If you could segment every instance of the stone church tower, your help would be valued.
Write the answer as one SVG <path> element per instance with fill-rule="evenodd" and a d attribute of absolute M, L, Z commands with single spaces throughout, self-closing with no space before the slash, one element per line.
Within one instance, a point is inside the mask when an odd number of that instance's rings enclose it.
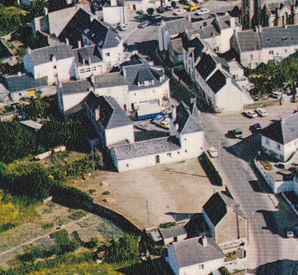
<path fill-rule="evenodd" d="M 298 24 L 298 0 L 246 0 L 242 0 L 242 23 L 245 29 L 253 28 L 257 25 L 267 26 L 271 27 L 276 26 L 283 26 L 289 24 Z"/>

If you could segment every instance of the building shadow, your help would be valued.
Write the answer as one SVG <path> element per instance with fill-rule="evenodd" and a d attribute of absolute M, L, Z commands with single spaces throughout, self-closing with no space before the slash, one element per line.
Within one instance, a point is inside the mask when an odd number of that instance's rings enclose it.
<path fill-rule="evenodd" d="M 155 40 L 149 40 L 147 41 L 141 42 L 137 42 L 131 45 L 128 45 L 127 50 L 127 51 L 131 52 L 136 51 L 142 55 L 148 56 L 149 57 L 153 60 L 154 60 L 155 54 L 155 50 L 158 44 L 159 43 Z M 149 36 L 148 38 L 150 38 Z"/>
<path fill-rule="evenodd" d="M 274 275 L 280 275 L 284 274 L 291 275 L 297 275 L 298 273 L 298 261 L 295 261 L 286 259 L 284 260 L 280 260 L 270 263 L 265 264 L 260 266 L 256 269 L 252 270 L 247 270 L 250 274 L 263 275 L 267 274 Z"/>
<path fill-rule="evenodd" d="M 150 260 L 145 261 L 131 266 L 119 269 L 117 271 L 123 274 L 130 275 L 145 275 L 143 274 L 150 275 L 157 275 L 155 274 L 164 275 L 174 275 L 174 274 L 169 265 L 164 259 L 162 256 L 161 258 Z"/>
<path fill-rule="evenodd" d="M 253 181 L 249 181 L 249 182 L 251 186 L 255 193 L 256 192 L 261 193 L 272 194 L 272 192 L 269 187 L 265 184 L 263 180 L 251 180 Z"/>
<path fill-rule="evenodd" d="M 136 142 L 141 141 L 152 139 L 163 137 L 169 136 L 169 133 L 167 132 L 165 132 L 153 130 L 154 131 L 136 131 L 134 132 L 135 140 Z"/>
<path fill-rule="evenodd" d="M 185 220 L 193 218 L 191 217 L 198 214 L 194 213 L 180 213 L 172 212 L 168 212 L 164 214 L 171 216 L 175 219 L 176 223 L 177 222 Z"/>
<path fill-rule="evenodd" d="M 241 140 L 237 143 L 231 146 L 227 147 L 223 147 L 227 152 L 247 162 L 251 161 L 256 155 L 257 153 L 260 149 L 260 136 L 258 135 L 251 135 Z"/>

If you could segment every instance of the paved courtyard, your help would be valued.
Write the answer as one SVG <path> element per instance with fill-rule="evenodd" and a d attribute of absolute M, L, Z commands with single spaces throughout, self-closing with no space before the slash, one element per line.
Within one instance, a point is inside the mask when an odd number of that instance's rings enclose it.
<path fill-rule="evenodd" d="M 192 214 L 200 212 L 203 205 L 215 191 L 221 189 L 221 187 L 213 186 L 206 175 L 197 159 L 193 159 L 183 162 L 164 165 L 122 173 L 100 171 L 96 178 L 88 180 L 88 184 L 84 184 L 76 183 L 78 187 L 86 191 L 94 188 L 93 195 L 95 203 L 101 204 L 114 210 L 122 214 L 140 228 L 145 228 L 157 226 L 161 223 L 183 220 Z"/>

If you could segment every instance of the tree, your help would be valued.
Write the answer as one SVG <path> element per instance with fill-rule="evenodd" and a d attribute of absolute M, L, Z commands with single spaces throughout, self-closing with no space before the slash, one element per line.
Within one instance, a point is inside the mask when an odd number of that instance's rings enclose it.
<path fill-rule="evenodd" d="M 172 1 L 171 4 L 171 5 L 174 9 L 178 6 L 177 5 L 176 1 Z"/>
<path fill-rule="evenodd" d="M 46 148 L 52 148 L 58 145 L 62 145 L 66 143 L 70 137 L 70 132 L 65 122 L 59 121 L 55 119 L 51 120 L 45 124 L 44 124 L 39 133 L 39 138 L 40 144 Z"/>
<path fill-rule="evenodd" d="M 28 155 L 36 152 L 36 138 L 35 134 L 30 131 L 26 129 L 16 121 L 11 123 L 6 123 L 0 122 L 0 160 L 5 163 L 8 163 L 14 160 L 24 157 Z"/>
<path fill-rule="evenodd" d="M 153 15 L 154 11 L 154 8 L 149 8 L 148 7 L 147 12 L 149 15 Z"/>
<path fill-rule="evenodd" d="M 107 253 L 106 258 L 107 262 L 112 263 L 128 263 L 132 265 L 133 264 L 137 263 L 139 259 L 139 248 L 138 239 L 134 236 L 126 234 L 124 236 L 117 241 L 113 240 L 112 240 L 110 245 L 107 249 Z"/>

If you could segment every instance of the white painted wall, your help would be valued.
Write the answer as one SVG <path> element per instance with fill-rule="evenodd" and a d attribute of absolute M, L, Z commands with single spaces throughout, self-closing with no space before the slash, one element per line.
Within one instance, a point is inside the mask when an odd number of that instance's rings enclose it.
<path fill-rule="evenodd" d="M 108 23 L 112 25 L 115 25 L 119 23 L 126 23 L 126 9 L 122 6 L 107 6 L 109 7 L 104 7 L 102 8 L 103 12 L 103 21 Z"/>
<path fill-rule="evenodd" d="M 38 65 L 33 65 L 32 60 L 30 55 L 26 54 L 24 57 L 24 67 L 26 71 L 27 72 L 32 73 L 35 79 L 44 77 L 48 77 L 48 84 L 52 84 L 56 82 L 55 74 L 59 75 L 57 76 L 59 81 L 66 81 L 70 79 L 71 78 L 75 77 L 76 73 L 76 71 L 74 61 L 74 57 L 72 57 L 65 59 L 53 61 L 48 61 L 50 62 L 46 63 Z M 56 68 L 53 67 L 56 66 Z"/>
<path fill-rule="evenodd" d="M 124 140 L 128 140 L 131 143 L 135 142 L 134 141 L 134 132 L 133 125 L 126 125 L 128 126 L 124 126 L 105 130 L 106 142 L 106 146 L 117 143 Z"/>
<path fill-rule="evenodd" d="M 106 69 L 102 61 L 98 63 L 93 63 L 89 65 L 82 65 L 78 67 L 76 65 L 76 79 L 85 79 L 91 76 L 92 75 L 96 76 L 97 75 L 101 75 L 101 74 L 106 72 L 105 69 Z"/>
<path fill-rule="evenodd" d="M 124 53 L 123 41 L 121 41 L 117 47 L 115 47 L 107 49 L 102 49 L 102 58 L 104 62 L 107 67 L 115 66 L 121 64 L 123 60 L 123 51 Z"/>

